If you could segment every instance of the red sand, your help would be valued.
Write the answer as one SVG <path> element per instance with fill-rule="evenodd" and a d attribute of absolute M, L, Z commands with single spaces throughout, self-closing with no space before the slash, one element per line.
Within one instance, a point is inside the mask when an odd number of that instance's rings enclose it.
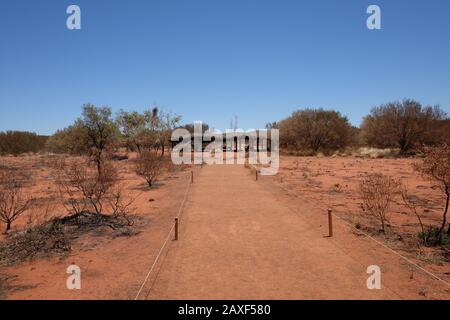
<path fill-rule="evenodd" d="M 379 171 L 404 179 L 412 193 L 429 201 L 425 222 L 438 225 L 442 206 L 438 190 L 431 189 L 429 183 L 417 177 L 411 169 L 412 159 L 398 159 L 316 158 L 282 157 L 280 174 L 274 177 L 262 177 L 256 182 L 248 169 L 241 166 L 215 166 L 198 169 L 181 220 L 179 241 L 171 242 L 144 288 L 140 298 L 161 299 L 169 298 L 204 299 L 218 298 L 319 299 L 337 298 L 342 299 L 425 299 L 450 299 L 450 287 L 419 271 L 404 260 L 367 237 L 359 235 L 345 223 L 335 218 L 335 236 L 327 239 L 327 219 L 323 209 L 331 205 L 335 213 L 352 223 L 370 226 L 375 222 L 362 216 L 356 191 L 357 180 L 366 172 Z M 0 274 L 18 275 L 8 284 L 23 288 L 9 292 L 8 299 L 134 299 L 145 277 L 172 225 L 190 178 L 188 171 L 164 176 L 158 189 L 146 189 L 143 180 L 134 175 L 126 162 L 120 162 L 129 195 L 141 194 L 135 204 L 137 213 L 150 219 L 138 236 L 113 239 L 92 235 L 78 239 L 69 257 L 62 259 L 37 260 L 6 268 L 0 268 Z M 441 258 L 437 249 L 418 250 L 413 244 L 418 226 L 414 217 L 399 203 L 392 208 L 391 225 L 392 233 L 407 234 L 401 241 L 393 236 L 377 238 L 407 257 L 449 282 L 450 264 Z M 56 191 L 45 167 L 35 165 L 41 160 L 34 158 L 6 159 L 22 166 L 34 167 L 36 182 L 32 189 L 34 193 L 52 197 Z M 66 289 L 66 267 L 73 263 L 80 265 L 82 274 L 82 289 L 74 292 Z M 380 265 L 382 272 L 382 291 L 371 291 L 366 288 L 366 268 L 373 264 Z M 24 216 L 14 227 L 21 228 L 27 220 Z"/>

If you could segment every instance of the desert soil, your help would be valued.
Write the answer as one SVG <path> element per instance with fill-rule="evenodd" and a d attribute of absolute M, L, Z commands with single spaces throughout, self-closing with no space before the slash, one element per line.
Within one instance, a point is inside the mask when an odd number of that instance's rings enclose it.
<path fill-rule="evenodd" d="M 380 159 L 296 157 L 282 157 L 280 171 L 277 176 L 255 178 L 254 173 L 243 166 L 206 166 L 194 169 L 194 183 L 190 188 L 180 222 L 179 241 L 170 239 L 148 280 L 144 284 L 139 299 L 332 299 L 450 299 L 450 286 L 434 278 L 410 263 L 418 264 L 445 281 L 450 283 L 450 265 L 444 251 L 438 248 L 428 249 L 417 245 L 418 221 L 398 202 L 393 205 L 387 235 L 382 237 L 377 231 L 376 222 L 362 213 L 357 192 L 357 181 L 368 172 L 383 172 L 402 179 L 411 191 L 423 204 L 422 213 L 427 224 L 439 225 L 442 206 L 440 192 L 413 172 L 411 159 Z M 128 194 L 137 197 L 134 213 L 145 220 L 136 236 L 112 238 L 98 231 L 75 240 L 70 256 L 35 260 L 0 269 L 0 279 L 6 299 L 134 299 L 171 229 L 190 179 L 190 170 L 172 172 L 164 175 L 155 188 L 149 189 L 142 180 L 134 174 L 126 162 L 121 163 L 121 176 Z M 44 198 L 56 198 L 54 182 L 42 159 L 26 158 L 6 160 L 33 170 L 35 181 L 29 192 Z M 66 289 L 66 268 L 71 264 L 79 265 L 82 272 L 82 290 Z M 367 290 L 367 268 L 371 265 L 379 265 L 382 273 L 382 290 Z M 326 210 L 330 206 L 334 211 L 334 236 L 329 239 Z M 25 215 L 12 227 L 17 230 L 23 228 L 27 219 Z M 389 249 L 385 245 L 409 260 L 407 261 Z"/>
<path fill-rule="evenodd" d="M 144 296 L 149 299 L 386 299 L 423 298 L 425 294 L 434 298 L 448 298 L 447 285 L 409 269 L 407 263 L 393 253 L 369 239 L 362 239 L 348 231 L 346 226 L 337 221 L 334 238 L 326 238 L 325 220 L 319 210 L 304 203 L 288 206 L 289 200 L 285 193 L 275 190 L 262 179 L 254 182 L 254 176 L 242 166 L 210 166 L 204 168 L 195 179 L 181 220 L 180 239 L 172 244 L 154 279 L 149 282 Z M 366 268 L 371 265 L 380 265 L 382 273 L 382 290 L 368 290 L 366 283 L 368 276 Z M 316 213 L 315 221 L 308 216 L 312 212 Z"/>

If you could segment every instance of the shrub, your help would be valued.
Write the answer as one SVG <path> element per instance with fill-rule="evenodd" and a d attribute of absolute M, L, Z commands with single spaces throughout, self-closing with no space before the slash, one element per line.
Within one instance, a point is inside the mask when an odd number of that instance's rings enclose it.
<path fill-rule="evenodd" d="M 100 172 L 93 167 L 91 162 L 87 160 L 85 161 L 75 161 L 69 162 L 63 161 L 59 164 L 57 181 L 65 207 L 70 214 L 82 214 L 88 212 L 94 212 L 98 214 L 102 214 L 105 205 L 111 201 L 113 187 L 117 184 L 118 178 L 117 171 L 110 161 L 104 161 Z"/>
<path fill-rule="evenodd" d="M 422 231 L 418 233 L 418 237 L 427 245 L 431 246 L 442 245 L 450 245 L 450 235 L 443 233 L 442 233 L 440 229 L 435 227 L 429 226 L 427 229 Z"/>
<path fill-rule="evenodd" d="M 30 208 L 33 202 L 33 198 L 27 197 L 23 194 L 23 188 L 26 178 L 23 174 L 15 170 L 3 170 L 0 173 L 0 221 L 6 224 L 6 233 L 11 229 L 11 224 Z"/>
<path fill-rule="evenodd" d="M 399 190 L 399 182 L 391 177 L 377 173 L 368 175 L 364 179 L 360 181 L 360 194 L 363 201 L 363 210 L 378 219 L 381 225 L 381 231 L 385 234 L 385 225 L 388 220 L 388 211 L 391 203 Z"/>
<path fill-rule="evenodd" d="M 351 127 L 346 117 L 342 116 L 339 112 L 320 109 L 306 109 L 295 112 L 289 117 L 275 124 L 270 124 L 279 128 L 280 132 L 280 145 L 285 148 L 291 148 L 310 151 L 314 153 L 319 151 L 328 152 L 344 148 L 348 145 L 350 138 Z"/>
<path fill-rule="evenodd" d="M 399 148 L 401 153 L 405 154 L 416 147 L 421 144 L 433 144 L 441 140 L 446 113 L 437 106 L 430 106 L 424 107 L 418 102 L 408 99 L 401 102 L 393 102 L 373 108 L 370 114 L 364 118 L 361 128 L 365 142 L 370 146 L 381 148 Z"/>
<path fill-rule="evenodd" d="M 159 155 L 155 152 L 149 151 L 145 151 L 140 153 L 137 158 L 135 162 L 135 173 L 145 179 L 149 187 L 153 185 L 160 174 L 162 170 L 163 166 L 163 157 Z"/>
<path fill-rule="evenodd" d="M 425 157 L 421 162 L 414 164 L 414 169 L 428 180 L 435 184 L 444 194 L 444 209 L 441 227 L 440 226 L 439 233 L 440 235 L 445 228 L 447 221 L 447 214 L 449 209 L 450 195 L 450 146 L 446 144 L 435 147 L 424 147 L 423 150 Z M 450 225 L 446 233 L 450 234 Z"/>
<path fill-rule="evenodd" d="M 427 245 L 428 239 L 427 237 L 421 236 L 420 235 L 424 235 L 425 233 L 425 228 L 423 223 L 422 218 L 418 212 L 417 208 L 417 204 L 413 197 L 409 194 L 407 189 L 405 185 L 401 184 L 399 189 L 401 197 L 405 206 L 414 214 L 418 221 L 421 229 L 421 231 L 419 234 L 419 238 L 422 240 L 425 245 Z"/>

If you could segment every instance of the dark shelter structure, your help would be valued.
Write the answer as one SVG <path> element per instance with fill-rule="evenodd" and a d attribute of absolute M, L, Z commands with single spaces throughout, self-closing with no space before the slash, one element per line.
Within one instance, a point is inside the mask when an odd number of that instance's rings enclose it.
<path fill-rule="evenodd" d="M 271 151 L 271 142 L 270 131 L 265 131 L 263 134 L 261 130 L 257 130 L 252 132 L 233 132 L 221 133 L 213 132 L 209 133 L 205 132 L 201 134 L 196 133 L 180 136 L 178 140 L 171 140 L 172 148 L 176 145 L 188 139 L 191 139 L 191 149 L 196 151 L 204 151 L 206 147 L 213 142 L 220 136 L 222 140 L 222 147 L 224 152 L 229 151 L 237 152 L 240 151 L 248 151 L 252 150 L 256 152 L 265 151 Z M 201 144 L 201 150 L 199 147 Z"/>

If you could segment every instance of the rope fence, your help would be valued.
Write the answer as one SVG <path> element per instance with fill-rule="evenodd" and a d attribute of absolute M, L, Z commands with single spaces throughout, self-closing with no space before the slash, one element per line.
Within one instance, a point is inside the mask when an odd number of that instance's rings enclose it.
<path fill-rule="evenodd" d="M 374 237 L 360 229 L 356 228 L 355 226 L 339 215 L 335 213 L 332 214 L 350 228 L 354 230 L 358 233 L 363 235 L 377 244 L 383 247 L 389 251 L 393 253 L 417 269 L 420 270 L 434 279 L 437 280 L 450 287 L 450 283 L 428 270 L 422 267 L 408 258 L 403 255 L 382 242 L 374 238 Z M 308 203 L 314 207 L 323 210 L 324 212 L 328 212 L 328 216 L 329 222 L 331 219 L 331 213 L 330 209 L 313 202 L 306 198 L 297 194 L 295 194 L 289 190 L 281 186 L 278 187 L 291 196 L 297 197 Z M 330 225 L 330 236 L 332 236 L 332 225 Z M 252 166 L 252 169 L 257 171 L 258 169 L 254 166 Z"/>
<path fill-rule="evenodd" d="M 166 238 L 157 255 L 153 263 L 150 267 L 134 299 L 134 300 L 138 300 L 138 299 L 142 292 L 149 278 L 156 266 L 162 254 L 168 243 L 173 231 L 175 230 L 175 239 L 173 240 L 178 240 L 178 222 L 180 218 L 190 189 L 193 182 L 194 173 L 191 171 L 189 182 L 185 192 L 181 203 L 174 221 L 175 221 L 168 233 Z M 150 287 L 149 293 L 151 289 Z"/>

